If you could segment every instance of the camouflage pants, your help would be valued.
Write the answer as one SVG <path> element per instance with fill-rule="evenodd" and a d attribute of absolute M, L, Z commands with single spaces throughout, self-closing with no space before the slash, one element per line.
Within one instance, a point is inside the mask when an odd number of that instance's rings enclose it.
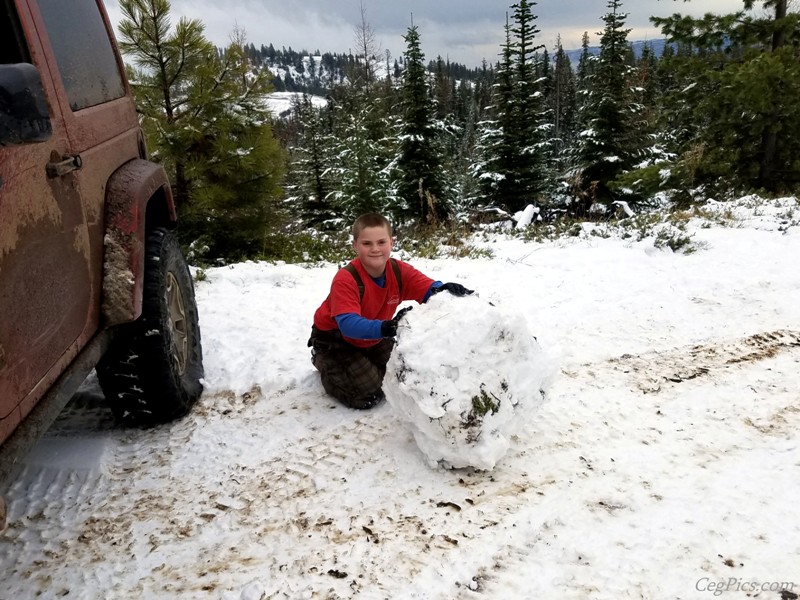
<path fill-rule="evenodd" d="M 312 362 L 320 373 L 323 386 L 326 392 L 347 406 L 361 409 L 363 400 L 380 392 L 388 361 L 394 346 L 394 340 L 387 337 L 375 345 L 367 348 L 360 348 L 343 341 L 340 331 L 322 331 L 313 326 L 309 344 L 312 348 Z"/>

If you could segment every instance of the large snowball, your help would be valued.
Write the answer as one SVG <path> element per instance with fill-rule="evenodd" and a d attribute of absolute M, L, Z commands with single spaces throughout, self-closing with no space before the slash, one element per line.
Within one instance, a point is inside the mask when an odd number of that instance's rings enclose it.
<path fill-rule="evenodd" d="M 545 384 L 552 370 L 534 337 L 527 329 L 525 318 L 507 307 L 472 296 L 458 298 L 444 291 L 434 296 L 424 305 L 417 306 L 401 319 L 396 345 L 388 364 L 383 386 L 389 404 L 409 422 L 416 442 L 431 464 L 442 464 L 454 468 L 469 466 L 490 471 L 509 448 L 511 436 L 519 430 L 520 423 L 533 415 L 543 400 Z"/>

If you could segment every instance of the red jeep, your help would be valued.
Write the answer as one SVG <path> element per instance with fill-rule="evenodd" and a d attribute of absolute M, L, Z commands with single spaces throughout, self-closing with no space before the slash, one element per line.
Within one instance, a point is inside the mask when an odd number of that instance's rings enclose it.
<path fill-rule="evenodd" d="M 153 424 L 180 417 L 189 410 L 202 391 L 202 354 L 192 279 L 174 234 L 176 214 L 168 179 L 161 166 L 148 161 L 134 103 L 110 24 L 101 0 L 0 0 L 0 275 L 0 485 L 6 485 L 18 459 L 47 428 L 93 368 L 113 413 L 127 424 Z"/>

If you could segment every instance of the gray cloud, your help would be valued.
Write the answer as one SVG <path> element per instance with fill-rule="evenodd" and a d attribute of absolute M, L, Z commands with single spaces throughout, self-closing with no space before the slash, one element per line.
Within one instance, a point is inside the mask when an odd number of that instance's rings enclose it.
<path fill-rule="evenodd" d="M 206 35 L 217 45 L 225 45 L 236 26 L 246 32 L 248 40 L 258 46 L 272 43 L 276 48 L 291 47 L 296 50 L 347 52 L 354 47 L 354 28 L 361 21 L 360 0 L 228 0 L 224 7 L 216 0 L 172 0 L 173 21 L 182 16 L 200 19 L 206 26 Z M 406 0 L 400 1 L 364 0 L 367 20 L 383 49 L 399 57 L 406 47 L 403 38 L 411 22 L 411 14 L 419 29 L 422 48 L 427 58 L 432 59 L 439 55 L 470 66 L 478 66 L 485 57 L 490 63 L 497 60 L 504 37 L 505 16 L 514 0 Z M 602 16 L 608 12 L 608 0 L 541 0 L 533 8 L 539 33 L 537 40 L 549 49 L 554 48 L 559 34 L 565 48 L 579 48 L 583 33 L 588 32 L 594 45 L 600 40 L 596 34 L 603 29 Z M 659 38 L 661 33 L 648 22 L 651 15 L 665 16 L 676 12 L 698 15 L 708 12 L 726 13 L 741 9 L 742 0 L 696 0 L 686 3 L 679 0 L 630 0 L 621 7 L 628 15 L 626 26 L 632 30 L 628 38 L 632 40 Z M 112 0 L 105 0 L 113 21 L 119 21 L 119 9 Z"/>

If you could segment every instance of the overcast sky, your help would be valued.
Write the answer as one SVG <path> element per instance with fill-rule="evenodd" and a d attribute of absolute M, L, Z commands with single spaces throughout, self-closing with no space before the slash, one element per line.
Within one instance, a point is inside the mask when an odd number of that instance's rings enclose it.
<path fill-rule="evenodd" d="M 361 20 L 360 6 L 363 1 L 367 19 L 383 52 L 390 50 L 392 57 L 400 56 L 405 48 L 404 36 L 412 21 L 418 26 L 422 49 L 428 61 L 440 56 L 471 67 L 478 66 L 484 57 L 490 62 L 497 62 L 504 35 L 505 15 L 515 0 L 225 0 L 171 0 L 173 23 L 181 16 L 200 19 L 206 26 L 206 36 L 220 47 L 227 44 L 235 27 L 245 30 L 248 41 L 256 46 L 273 44 L 277 49 L 284 47 L 299 50 L 341 52 L 355 51 L 354 28 Z M 608 12 L 608 0 L 540 0 L 533 8 L 539 30 L 538 41 L 552 51 L 560 34 L 565 49 L 580 48 L 582 32 L 589 32 L 593 46 L 600 42 L 598 34 L 604 26 L 602 16 Z M 628 15 L 626 26 L 631 29 L 628 40 L 657 39 L 662 34 L 649 23 L 649 16 L 665 16 L 677 12 L 699 15 L 709 12 L 723 14 L 741 9 L 743 0 L 629 0 L 621 7 Z M 120 12 L 116 0 L 105 0 L 113 22 L 119 22 Z"/>

